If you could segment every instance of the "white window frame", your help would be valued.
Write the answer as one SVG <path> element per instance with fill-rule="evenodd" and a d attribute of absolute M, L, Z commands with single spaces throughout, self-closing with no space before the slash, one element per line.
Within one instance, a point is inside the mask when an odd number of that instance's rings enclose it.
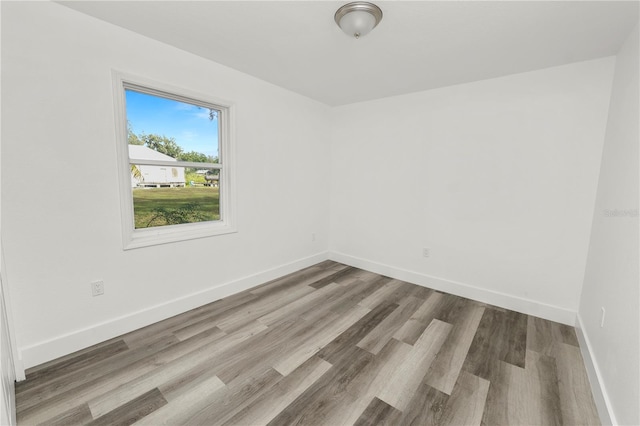
<path fill-rule="evenodd" d="M 116 141 L 117 150 L 123 247 L 125 250 L 219 235 L 236 232 L 235 223 L 235 135 L 234 116 L 235 108 L 232 103 L 188 90 L 113 70 L 113 88 L 114 94 Z M 218 111 L 219 137 L 218 153 L 219 163 L 199 163 L 179 161 L 171 161 L 170 166 L 218 169 L 220 174 L 219 192 L 220 220 L 174 225 L 169 225 L 139 229 L 135 228 L 129 152 L 128 147 L 125 88 L 148 94 L 158 96 L 207 108 L 213 108 Z M 144 165 L 165 165 L 165 162 L 146 160 Z M 135 164 L 142 164 L 139 160 Z"/>

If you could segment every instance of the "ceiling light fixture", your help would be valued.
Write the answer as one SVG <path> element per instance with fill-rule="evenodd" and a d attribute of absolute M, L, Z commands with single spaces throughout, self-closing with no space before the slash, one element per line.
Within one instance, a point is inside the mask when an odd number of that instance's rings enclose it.
<path fill-rule="evenodd" d="M 357 39 L 369 33 L 372 29 L 376 27 L 381 20 L 383 15 L 382 10 L 377 6 L 371 3 L 362 1 L 357 1 L 343 5 L 337 10 L 334 17 L 336 23 L 347 35 L 355 37 Z"/>

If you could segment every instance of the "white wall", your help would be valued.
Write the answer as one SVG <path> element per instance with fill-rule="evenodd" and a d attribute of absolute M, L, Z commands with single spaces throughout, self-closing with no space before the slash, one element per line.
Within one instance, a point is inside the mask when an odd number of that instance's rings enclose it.
<path fill-rule="evenodd" d="M 317 206 L 328 206 L 328 107 L 231 69 L 92 18 L 51 2 L 3 2 L 2 25 L 3 150 L 2 161 L 2 227 L 16 322 L 17 342 L 25 368 L 297 269 L 327 258 L 328 214 Z M 111 75 L 112 68 L 235 102 L 237 109 L 237 233 L 128 251 L 122 250 Z M 105 296 L 91 297 L 89 282 L 98 279 L 105 280 Z"/>
<path fill-rule="evenodd" d="M 637 25 L 617 56 L 610 106 L 593 220 L 586 272 L 579 310 L 579 326 L 587 341 L 595 369 L 600 375 L 600 382 L 614 424 L 640 425 L 640 325 L 639 222 L 638 218 L 639 198 L 639 99 L 639 36 Z M 604 328 L 600 326 L 602 306 L 606 311 Z"/>
<path fill-rule="evenodd" d="M 336 108 L 332 111 L 334 123 L 332 142 L 332 200 L 330 251 L 335 259 L 454 293 L 573 325 L 582 283 L 615 58 L 597 60 Z M 432 250 L 429 258 L 421 257 L 424 246 Z"/>
<path fill-rule="evenodd" d="M 7 308 L 8 304 L 8 300 L 5 296 L 5 290 L 6 280 L 4 276 L 4 271 L 0 271 L 0 374 L 1 381 L 0 386 L 0 397 L 1 401 L 0 410 L 0 425 L 12 425 L 16 423 L 15 392 L 15 379 L 16 379 L 13 355 L 12 335 L 10 333 L 11 327 L 9 323 L 10 312 Z M 0 243 L 0 266 L 3 262 L 2 255 L 2 248 Z"/>
<path fill-rule="evenodd" d="M 1 239 L 2 234 L 0 231 L 0 425 L 12 425 L 16 423 L 15 392 L 15 371 L 13 357 L 12 335 L 10 335 L 9 314 L 7 307 L 8 305 L 5 295 L 5 291 L 6 281 L 4 267 L 4 260 Z M 1 196 L 0 198 L 0 229 L 1 227 Z M 0 106 L 0 135 L 1 131 L 1 104 Z M 0 7 L 0 20 L 2 15 Z M 0 35 L 0 46 L 1 44 L 1 33 Z M 0 156 L 0 166 L 1 164 L 1 154 Z"/>

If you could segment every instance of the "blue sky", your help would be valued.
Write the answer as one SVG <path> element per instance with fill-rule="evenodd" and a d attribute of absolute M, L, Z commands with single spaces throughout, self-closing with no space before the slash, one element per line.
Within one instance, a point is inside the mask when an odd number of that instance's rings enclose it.
<path fill-rule="evenodd" d="M 134 133 L 138 134 L 142 133 L 162 135 L 174 138 L 177 144 L 182 147 L 185 152 L 194 151 L 213 156 L 218 156 L 218 119 L 209 120 L 209 109 L 168 99 L 142 93 L 126 89 L 126 105 L 127 119 Z"/>

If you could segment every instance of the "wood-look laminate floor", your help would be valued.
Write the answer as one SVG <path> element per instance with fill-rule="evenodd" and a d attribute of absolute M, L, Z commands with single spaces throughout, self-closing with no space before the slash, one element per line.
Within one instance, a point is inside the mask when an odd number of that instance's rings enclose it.
<path fill-rule="evenodd" d="M 26 381 L 16 384 L 18 424 L 187 425 L 316 425 L 478 425 L 582 425 L 599 423 L 574 328 L 458 297 L 328 261 L 29 370 Z"/>

